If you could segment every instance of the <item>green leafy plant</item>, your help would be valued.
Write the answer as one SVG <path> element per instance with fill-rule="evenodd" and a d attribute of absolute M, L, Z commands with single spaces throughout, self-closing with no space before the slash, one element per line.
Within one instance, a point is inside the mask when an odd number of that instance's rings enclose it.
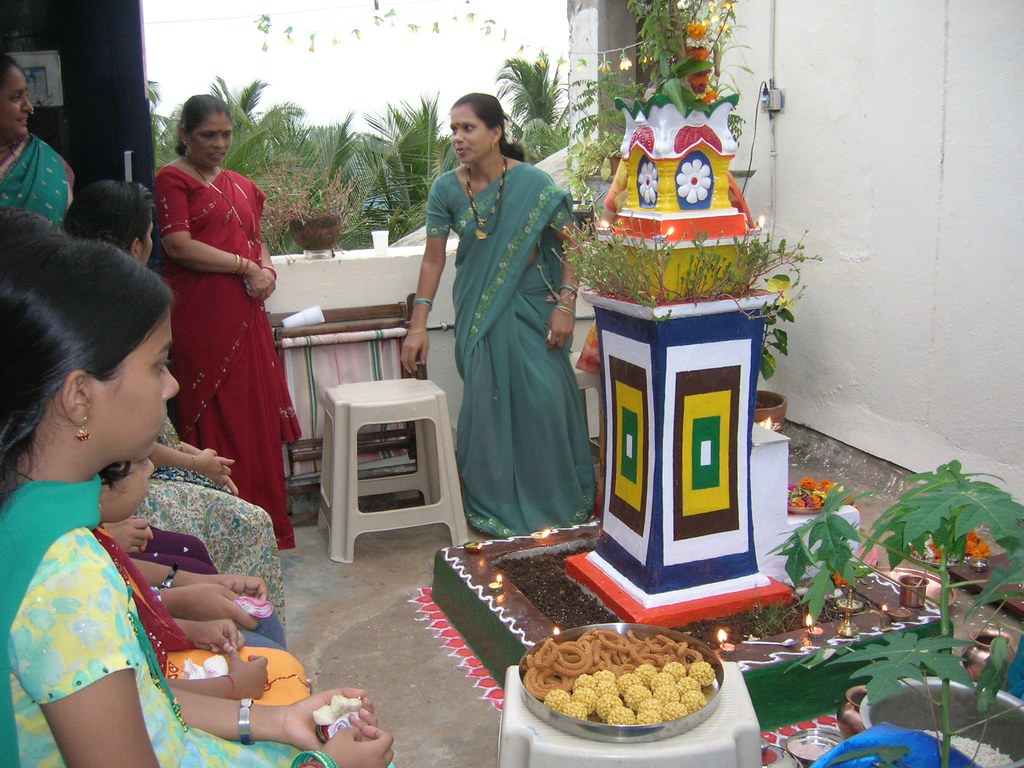
<path fill-rule="evenodd" d="M 829 661 L 859 665 L 853 677 L 867 677 L 868 699 L 878 701 L 902 689 L 901 681 L 939 677 L 942 681 L 941 701 L 942 766 L 948 766 L 952 728 L 950 720 L 950 682 L 958 682 L 975 690 L 980 713 L 990 710 L 1010 665 L 1006 638 L 998 637 L 991 642 L 992 652 L 977 682 L 973 681 L 955 650 L 969 643 L 954 636 L 951 608 L 953 589 L 971 583 L 954 579 L 947 568 L 953 559 L 964 557 L 970 533 L 985 525 L 993 539 L 1008 552 L 1020 552 L 1024 542 L 1024 530 L 1018 522 L 1024 518 L 1024 506 L 1001 489 L 976 475 L 963 473 L 961 464 L 955 460 L 929 472 L 912 475 L 907 481 L 909 487 L 891 508 L 880 516 L 865 537 L 865 550 L 879 544 L 888 554 L 891 568 L 907 560 L 939 582 L 939 635 L 923 639 L 912 633 L 887 633 L 881 642 L 854 650 L 851 646 L 827 647 L 809 659 L 808 667 Z M 786 571 L 794 583 L 801 583 L 812 567 L 819 570 L 807 580 L 808 590 L 803 599 L 812 615 L 818 616 L 832 587 L 831 574 L 838 574 L 851 584 L 870 571 L 877 571 L 854 553 L 861 546 L 857 531 L 837 514 L 850 495 L 839 485 L 831 490 L 820 513 L 796 529 L 777 551 L 786 557 Z M 1018 557 L 1007 566 L 997 566 L 991 571 L 987 586 L 975 597 L 975 608 L 991 601 L 1024 597 L 1019 585 L 1024 579 L 1024 563 Z M 920 556 L 931 547 L 940 554 L 935 562 Z"/>
<path fill-rule="evenodd" d="M 333 171 L 315 164 L 303 165 L 294 158 L 282 157 L 266 164 L 258 177 L 260 186 L 267 196 L 262 222 L 264 239 L 272 253 L 291 253 L 289 228 L 294 220 L 303 224 L 313 219 L 331 216 L 340 216 L 342 222 L 341 237 L 356 228 L 361 200 L 356 196 L 354 179 L 345 179 L 340 171 Z"/>
<path fill-rule="evenodd" d="M 570 191 L 576 200 L 589 201 L 594 196 L 587 183 L 588 178 L 599 176 L 605 183 L 613 177 L 612 159 L 619 157 L 625 126 L 625 118 L 620 109 L 614 105 L 617 98 L 631 103 L 643 94 L 644 86 L 616 71 L 606 63 L 600 67 L 596 80 L 582 80 L 575 83 L 574 111 L 579 115 L 574 132 L 574 138 L 569 144 L 567 156 L 567 175 Z"/>
<path fill-rule="evenodd" d="M 775 367 L 772 349 L 788 353 L 788 338 L 782 329 L 774 327 L 779 319 L 792 321 L 792 304 L 799 292 L 801 265 L 821 257 L 806 254 L 802 241 L 792 244 L 784 238 L 777 241 L 769 234 L 753 234 L 711 245 L 703 236 L 694 242 L 694 251 L 684 272 L 671 270 L 675 248 L 660 237 L 648 245 L 611 230 L 580 238 L 566 252 L 581 285 L 600 294 L 651 307 L 671 303 L 747 297 L 760 293 L 779 293 L 778 299 L 761 309 L 748 311 L 751 317 L 763 317 L 769 325 L 765 337 L 764 352 L 769 356 L 772 373 Z"/>
<path fill-rule="evenodd" d="M 721 57 L 729 42 L 735 21 L 735 2 L 709 2 L 705 0 L 627 0 L 628 7 L 640 24 L 641 62 L 660 76 L 659 92 L 670 98 L 682 114 L 695 110 L 706 111 L 720 96 L 726 87 L 721 81 Z"/>

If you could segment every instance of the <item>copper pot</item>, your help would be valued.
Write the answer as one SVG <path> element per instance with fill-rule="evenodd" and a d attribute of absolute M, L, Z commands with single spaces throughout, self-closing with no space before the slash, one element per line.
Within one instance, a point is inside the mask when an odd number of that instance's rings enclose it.
<path fill-rule="evenodd" d="M 991 655 L 991 642 L 998 637 L 1004 637 L 1009 645 L 1012 641 L 1012 638 L 1006 631 L 995 629 L 982 629 L 970 636 L 974 644 L 966 647 L 963 653 L 964 663 L 972 678 L 976 681 Z M 1011 644 L 1009 650 L 1009 655 L 1012 659 L 1014 650 Z"/>
<path fill-rule="evenodd" d="M 861 718 L 860 707 L 867 693 L 867 687 L 863 685 L 857 685 L 848 689 L 845 694 L 845 700 L 838 710 L 836 715 L 839 729 L 845 738 L 849 738 L 865 730 L 865 726 Z"/>

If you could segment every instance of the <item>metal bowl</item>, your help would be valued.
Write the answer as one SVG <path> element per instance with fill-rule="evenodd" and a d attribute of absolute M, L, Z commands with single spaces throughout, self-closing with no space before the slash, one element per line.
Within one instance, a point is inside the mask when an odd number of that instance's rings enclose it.
<path fill-rule="evenodd" d="M 533 696 L 523 683 L 522 690 L 523 698 L 528 709 L 541 720 L 562 731 L 572 735 L 596 741 L 641 743 L 661 740 L 687 732 L 704 722 L 715 710 L 719 702 L 719 695 L 724 679 L 724 671 L 721 660 L 709 646 L 687 634 L 657 626 L 623 623 L 609 623 L 581 627 L 565 631 L 553 636 L 556 642 L 575 640 L 590 630 L 610 630 L 625 636 L 630 630 L 640 637 L 663 635 L 677 641 L 684 641 L 701 655 L 715 669 L 716 679 L 712 686 L 704 688 L 707 703 L 703 708 L 681 718 L 651 725 L 612 725 L 601 722 L 577 719 L 555 711 Z M 519 665 L 520 680 L 524 678 L 528 668 L 526 658 L 534 649 L 524 654 Z M 539 648 L 543 641 L 533 648 Z"/>
<path fill-rule="evenodd" d="M 782 747 L 803 766 L 809 766 L 816 761 L 819 757 L 840 744 L 845 739 L 838 729 L 825 726 L 821 726 L 798 731 L 787 737 Z"/>

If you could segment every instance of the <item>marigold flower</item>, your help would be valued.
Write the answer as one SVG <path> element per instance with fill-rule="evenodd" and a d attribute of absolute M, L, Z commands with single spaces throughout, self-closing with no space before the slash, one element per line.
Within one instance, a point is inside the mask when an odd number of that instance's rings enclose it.
<path fill-rule="evenodd" d="M 713 103 L 718 97 L 718 91 L 710 87 L 705 94 L 704 98 L 704 102 L 708 104 Z"/>
<path fill-rule="evenodd" d="M 705 61 L 710 57 L 711 53 L 710 49 L 699 47 L 691 48 L 686 51 L 688 57 L 696 61 Z"/>
<path fill-rule="evenodd" d="M 817 484 L 815 480 L 809 477 L 805 477 L 799 482 L 799 487 L 806 490 L 811 491 L 815 490 L 817 488 Z"/>
<path fill-rule="evenodd" d="M 708 26 L 706 22 L 691 22 L 686 25 L 687 34 L 691 39 L 699 41 L 704 39 L 706 35 Z"/>

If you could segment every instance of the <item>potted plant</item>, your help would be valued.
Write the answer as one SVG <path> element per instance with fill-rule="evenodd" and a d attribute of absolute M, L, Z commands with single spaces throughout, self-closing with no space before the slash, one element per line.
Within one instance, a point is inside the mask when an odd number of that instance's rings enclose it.
<path fill-rule="evenodd" d="M 337 243 L 355 224 L 358 207 L 354 197 L 355 183 L 353 179 L 345 180 L 340 172 L 310 164 L 305 164 L 294 158 L 282 157 L 268 164 L 259 176 L 259 182 L 267 197 L 263 219 L 263 230 L 266 241 L 272 252 L 290 252 L 289 240 L 300 246 L 308 258 L 330 258 Z"/>
<path fill-rule="evenodd" d="M 622 113 L 615 105 L 617 99 L 631 100 L 639 97 L 645 89 L 630 77 L 614 70 L 608 61 L 599 64 L 597 80 L 579 80 L 575 84 L 577 92 L 573 107 L 579 116 L 574 129 L 575 138 L 569 145 L 567 155 L 567 178 L 570 192 L 577 203 L 592 204 L 596 190 L 591 187 L 590 181 L 597 178 L 606 185 L 610 182 L 621 159 L 620 153 L 625 123 Z"/>
<path fill-rule="evenodd" d="M 1008 640 L 997 633 L 990 640 L 987 660 L 974 681 L 957 650 L 972 644 L 955 636 L 951 608 L 953 589 L 971 584 L 951 574 L 949 565 L 963 558 L 983 525 L 993 540 L 1009 553 L 1019 553 L 1024 545 L 1024 505 L 978 475 L 964 473 L 959 462 L 953 461 L 932 471 L 908 477 L 908 488 L 863 537 L 863 550 L 857 531 L 836 513 L 850 495 L 839 485 L 830 491 L 819 514 L 796 529 L 778 550 L 787 558 L 786 571 L 795 584 L 802 583 L 813 568 L 803 600 L 816 618 L 833 588 L 834 575 L 856 586 L 858 579 L 878 570 L 855 553 L 877 545 L 887 552 L 891 569 L 906 561 L 938 583 L 939 634 L 924 638 L 908 632 L 887 632 L 880 642 L 861 647 L 831 646 L 821 649 L 806 662 L 810 668 L 822 663 L 856 665 L 852 678 L 867 678 L 867 714 L 887 703 L 883 720 L 912 728 L 928 728 L 939 732 L 942 768 L 950 766 L 951 737 L 971 726 L 970 736 L 976 739 L 995 736 L 995 723 L 1016 717 L 1009 727 L 1019 733 L 1024 724 L 1024 703 L 1000 691 L 1009 665 Z M 975 598 L 975 608 L 991 601 L 1021 597 L 1024 563 L 1018 557 L 992 569 L 984 587 Z M 965 717 L 955 720 L 958 711 Z"/>

